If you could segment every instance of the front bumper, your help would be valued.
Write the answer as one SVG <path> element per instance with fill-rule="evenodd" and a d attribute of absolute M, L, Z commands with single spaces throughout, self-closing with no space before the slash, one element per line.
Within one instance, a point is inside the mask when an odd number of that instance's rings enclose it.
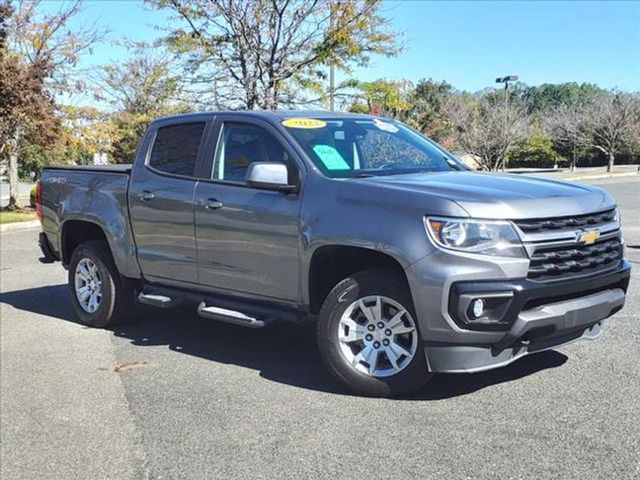
<path fill-rule="evenodd" d="M 428 344 L 424 346 L 431 372 L 474 372 L 488 370 L 506 365 L 528 354 L 543 351 L 581 339 L 597 339 L 601 334 L 604 320 L 624 306 L 625 293 L 620 287 L 571 300 L 549 304 L 522 312 L 517 318 L 513 326 L 497 344 L 488 346 L 474 345 L 456 345 Z"/>
<path fill-rule="evenodd" d="M 419 299 L 415 302 L 428 364 L 432 372 L 473 372 L 491 369 L 506 365 L 527 354 L 542 351 L 580 339 L 595 339 L 600 335 L 604 320 L 623 308 L 630 275 L 630 264 L 623 259 L 618 267 L 608 272 L 589 277 L 551 282 L 537 282 L 525 279 L 515 280 L 494 280 L 480 282 L 472 280 L 468 277 L 451 282 L 442 287 L 443 303 L 439 312 L 431 308 L 430 317 L 425 319 L 429 306 Z M 460 311 L 456 306 L 472 297 L 500 293 L 510 292 L 506 306 L 501 313 L 503 322 L 496 326 L 470 326 L 457 317 Z M 412 292 L 421 287 L 414 283 L 412 287 Z"/>

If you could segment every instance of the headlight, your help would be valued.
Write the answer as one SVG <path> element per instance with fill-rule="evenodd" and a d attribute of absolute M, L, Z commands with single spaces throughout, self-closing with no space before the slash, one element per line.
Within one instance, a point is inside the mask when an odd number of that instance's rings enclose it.
<path fill-rule="evenodd" d="M 426 217 L 425 224 L 430 238 L 439 247 L 469 253 L 498 256 L 515 257 L 527 257 L 526 253 L 516 231 L 510 222 L 504 221 L 491 221 L 434 217 Z"/>

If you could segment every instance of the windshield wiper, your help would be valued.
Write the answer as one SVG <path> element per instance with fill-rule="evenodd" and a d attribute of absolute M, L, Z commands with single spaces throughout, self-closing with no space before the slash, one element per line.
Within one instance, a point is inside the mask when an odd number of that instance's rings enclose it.
<path fill-rule="evenodd" d="M 463 169 L 461 165 L 453 159 L 449 157 L 445 156 L 443 156 L 443 158 L 449 166 L 458 171 L 463 171 Z"/>

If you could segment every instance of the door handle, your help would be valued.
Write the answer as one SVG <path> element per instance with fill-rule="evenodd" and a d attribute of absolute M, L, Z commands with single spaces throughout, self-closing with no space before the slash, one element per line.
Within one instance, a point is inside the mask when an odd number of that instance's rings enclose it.
<path fill-rule="evenodd" d="M 145 190 L 138 194 L 138 198 L 143 201 L 147 201 L 151 200 L 155 198 L 155 193 L 154 195 L 151 191 Z"/>
<path fill-rule="evenodd" d="M 223 207 L 223 203 L 213 198 L 210 198 L 206 199 L 201 199 L 199 203 L 207 209 L 219 209 Z"/>

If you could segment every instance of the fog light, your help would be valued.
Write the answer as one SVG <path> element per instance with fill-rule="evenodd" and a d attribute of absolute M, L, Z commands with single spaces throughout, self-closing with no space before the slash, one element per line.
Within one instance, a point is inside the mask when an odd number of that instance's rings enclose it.
<path fill-rule="evenodd" d="M 490 290 L 483 285 L 472 285 L 468 292 L 460 293 L 457 290 L 462 288 L 458 285 L 452 288 L 452 294 L 449 300 L 449 312 L 458 325 L 465 329 L 478 330 L 495 330 L 504 329 L 513 322 L 518 313 L 515 308 L 510 311 L 514 298 L 514 291 Z"/>
<path fill-rule="evenodd" d="M 481 317 L 483 314 L 485 309 L 484 302 L 482 299 L 475 299 L 473 303 L 472 310 L 474 317 L 477 318 Z"/>

